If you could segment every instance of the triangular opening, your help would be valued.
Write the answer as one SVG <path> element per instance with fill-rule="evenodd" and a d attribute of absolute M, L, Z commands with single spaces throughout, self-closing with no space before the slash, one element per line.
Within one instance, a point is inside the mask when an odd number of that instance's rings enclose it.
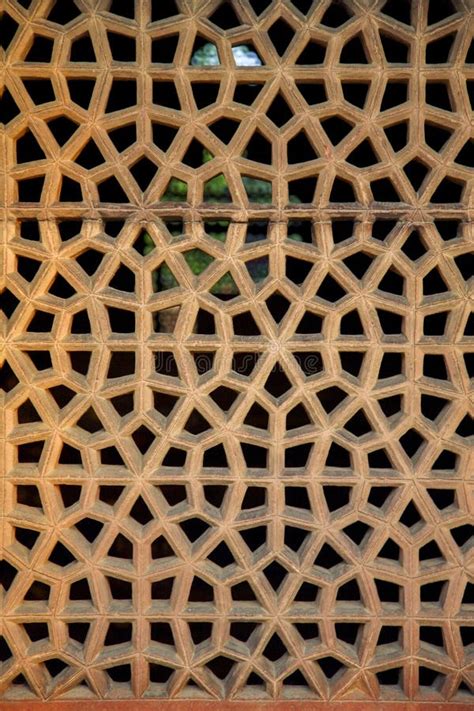
<path fill-rule="evenodd" d="M 33 37 L 33 41 L 27 54 L 24 60 L 26 62 L 30 62 L 47 63 L 51 62 L 54 44 L 54 40 L 51 38 L 36 34 Z"/>
<path fill-rule="evenodd" d="M 330 467 L 347 468 L 351 468 L 351 455 L 349 451 L 344 447 L 340 445 L 335 442 L 332 442 L 327 455 L 326 462 L 326 466 Z"/>
<path fill-rule="evenodd" d="M 63 176 L 59 198 L 59 202 L 81 202 L 83 198 L 82 193 L 82 188 L 80 183 L 67 176 Z"/>
<path fill-rule="evenodd" d="M 56 1 L 47 17 L 48 21 L 63 25 L 65 25 L 82 14 L 74 2 L 66 2 Z"/>
<path fill-rule="evenodd" d="M 92 42 L 89 33 L 85 33 L 71 42 L 70 59 L 71 62 L 96 62 L 96 56 Z"/>
<path fill-rule="evenodd" d="M 246 106 L 251 106 L 263 88 L 263 84 L 250 84 L 242 82 L 237 82 L 234 93 L 233 100 Z"/>
<path fill-rule="evenodd" d="M 339 116 L 335 115 L 321 120 L 321 124 L 329 139 L 333 145 L 337 145 L 352 131 L 353 125 Z"/>
<path fill-rule="evenodd" d="M 428 25 L 432 25 L 446 19 L 447 18 L 456 13 L 456 11 L 451 0 L 429 0 L 428 13 L 427 21 Z"/>
<path fill-rule="evenodd" d="M 279 635 L 275 631 L 270 638 L 265 648 L 262 653 L 265 658 L 272 662 L 276 662 L 287 654 L 286 646 L 281 640 Z"/>
<path fill-rule="evenodd" d="M 291 389 L 292 385 L 286 374 L 279 363 L 277 367 L 273 368 L 264 385 L 265 390 L 271 395 L 276 398 L 278 398 L 283 395 Z"/>
<path fill-rule="evenodd" d="M 16 141 L 16 149 L 17 163 L 24 163 L 44 159 L 46 156 L 35 136 L 30 129 L 27 129 L 25 133 Z"/>
<path fill-rule="evenodd" d="M 145 425 L 141 425 L 131 435 L 134 442 L 137 447 L 142 455 L 145 455 L 155 440 L 155 436 Z"/>
<path fill-rule="evenodd" d="M 221 203 L 228 203 L 232 202 L 232 198 L 226 177 L 222 172 L 204 183 L 204 202 Z"/>
<path fill-rule="evenodd" d="M 179 14 L 179 10 L 176 3 L 176 0 L 160 0 L 160 2 L 155 2 L 151 3 L 151 22 L 155 22 L 169 18 Z"/>
<path fill-rule="evenodd" d="M 411 459 L 415 458 L 417 454 L 425 443 L 424 437 L 418 433 L 415 429 L 411 428 L 403 435 L 399 439 L 400 444 L 403 449 L 407 455 Z"/>
<path fill-rule="evenodd" d="M 356 197 L 354 189 L 352 183 L 336 176 L 334 180 L 329 200 L 332 202 L 344 202 L 349 203 L 356 202 Z"/>
<path fill-rule="evenodd" d="M 60 567 L 66 567 L 72 563 L 77 561 L 69 549 L 60 542 L 58 541 L 51 552 L 48 561 Z"/>
<path fill-rule="evenodd" d="M 119 452 L 114 446 L 110 446 L 100 450 L 100 458 L 101 464 L 111 466 L 125 466 L 125 462 Z M 122 412 L 118 413 L 122 415 Z"/>
<path fill-rule="evenodd" d="M 153 143 L 160 149 L 165 152 L 166 152 L 171 145 L 178 131 L 177 127 L 159 123 L 155 121 L 152 123 Z M 132 144 L 136 139 L 134 138 Z"/>
<path fill-rule="evenodd" d="M 411 0 L 387 0 L 382 9 L 382 13 L 392 18 L 409 26 L 411 25 Z"/>
<path fill-rule="evenodd" d="M 320 23 L 325 26 L 335 29 L 341 26 L 351 18 L 353 13 L 349 11 L 344 3 L 339 0 L 336 0 L 331 3 L 321 18 Z"/>
<path fill-rule="evenodd" d="M 157 63 L 172 64 L 174 60 L 179 38 L 179 34 L 174 34 L 168 35 L 161 36 L 152 40 L 151 55 L 151 59 L 152 63 Z"/>
<path fill-rule="evenodd" d="M 336 601 L 362 601 L 359 584 L 356 579 L 351 579 L 339 587 L 337 592 Z"/>
<path fill-rule="evenodd" d="M 261 334 L 260 330 L 251 312 L 247 311 L 233 316 L 233 324 L 234 334 L 237 336 L 256 336 Z"/>
<path fill-rule="evenodd" d="M 211 392 L 210 396 L 219 408 L 224 412 L 228 412 L 232 406 L 239 394 L 239 392 L 227 387 L 221 385 Z"/>
<path fill-rule="evenodd" d="M 300 403 L 293 408 L 286 416 L 286 429 L 290 430 L 305 426 L 312 422 L 305 407 Z"/>
<path fill-rule="evenodd" d="M 117 151 L 120 153 L 126 150 L 137 141 L 137 136 L 136 123 L 131 123 L 112 130 L 108 130 L 108 137 Z"/>
<path fill-rule="evenodd" d="M 182 162 L 192 168 L 196 169 L 200 167 L 211 160 L 213 157 L 212 153 L 197 139 L 193 137 L 182 159 Z"/>
<path fill-rule="evenodd" d="M 0 92 L 2 122 L 6 124 L 20 113 L 20 110 L 17 105 L 8 89 L 4 87 L 2 92 Z"/>
<path fill-rule="evenodd" d="M 185 450 L 175 447 L 170 447 L 163 458 L 162 462 L 162 466 L 167 467 L 181 467 L 185 466 L 187 456 L 187 452 Z"/>
<path fill-rule="evenodd" d="M 249 202 L 258 203 L 268 203 L 272 201 L 272 183 L 268 180 L 264 180 L 250 176 L 242 176 L 242 182 Z"/>
<path fill-rule="evenodd" d="M 264 63 L 251 42 L 246 42 L 246 45 L 236 45 L 232 47 L 232 53 L 235 64 L 239 67 L 249 67 L 262 66 Z"/>
<path fill-rule="evenodd" d="M 154 401 L 154 407 L 159 413 L 165 417 L 169 416 L 179 399 L 179 397 L 169 394 L 164 392 L 154 391 L 153 395 Z"/>
<path fill-rule="evenodd" d="M 386 85 L 381 104 L 381 111 L 385 111 L 400 105 L 406 102 L 408 98 L 408 82 L 405 80 L 401 81 L 393 80 L 389 80 Z"/>
<path fill-rule="evenodd" d="M 267 115 L 277 127 L 281 127 L 293 117 L 293 112 L 280 92 L 279 92 L 270 105 L 266 113 Z"/>
<path fill-rule="evenodd" d="M 317 334 L 321 333 L 323 322 L 323 318 L 319 315 L 307 310 L 304 314 L 299 322 L 295 332 L 297 334 Z"/>
<path fill-rule="evenodd" d="M 378 202 L 400 202 L 400 198 L 394 185 L 390 178 L 382 178 L 371 182 L 371 187 L 374 200 Z"/>
<path fill-rule="evenodd" d="M 260 131 L 256 130 L 247 144 L 243 153 L 243 157 L 256 162 L 270 165 L 272 162 L 272 146 L 270 142 Z"/>
<path fill-rule="evenodd" d="M 198 66 L 215 66 L 220 65 L 220 60 L 218 50 L 215 44 L 209 41 L 201 36 L 197 35 L 194 42 L 191 57 L 191 65 Z"/>
<path fill-rule="evenodd" d="M 209 129 L 215 134 L 217 138 L 225 144 L 229 144 L 240 125 L 238 121 L 225 116 L 219 119 L 218 119 L 209 125 Z"/>
<path fill-rule="evenodd" d="M 161 202 L 186 202 L 187 198 L 188 191 L 188 187 L 187 183 L 180 179 L 172 177 L 168 183 L 166 189 L 161 198 Z"/>
<path fill-rule="evenodd" d="M 314 263 L 306 260 L 298 259 L 294 257 L 287 256 L 285 262 L 285 273 L 287 278 L 295 284 L 300 285 L 304 282 L 306 278 L 313 268 Z M 300 235 L 294 234 L 291 238 L 300 237 Z"/>
<path fill-rule="evenodd" d="M 379 160 L 373 148 L 372 143 L 367 139 L 365 139 L 347 156 L 346 161 L 359 168 L 363 168 L 371 166 L 379 162 Z"/>
<path fill-rule="evenodd" d="M 97 186 L 100 202 L 120 203 L 130 203 L 129 199 L 118 180 L 113 176 L 111 176 L 100 183 Z"/>
<path fill-rule="evenodd" d="M 470 168 L 474 168 L 474 143 L 473 139 L 469 139 L 463 146 L 459 152 L 454 160 L 459 164 Z"/>
<path fill-rule="evenodd" d="M 210 289 L 210 293 L 224 300 L 228 299 L 230 297 L 235 297 L 240 295 L 240 292 L 230 272 L 226 272 Z"/>
<path fill-rule="evenodd" d="M 77 426 L 92 434 L 104 429 L 102 423 L 96 413 L 93 407 L 91 405 L 80 417 L 77 422 Z"/>
<path fill-rule="evenodd" d="M 48 127 L 59 146 L 61 147 L 65 145 L 73 135 L 78 128 L 78 124 L 74 121 L 63 115 L 48 121 L 47 122 Z"/>
<path fill-rule="evenodd" d="M 156 248 L 155 242 L 151 236 L 146 230 L 142 230 L 136 239 L 133 244 L 133 248 L 140 254 L 145 257 L 150 253 Z"/>
<path fill-rule="evenodd" d="M 65 299 L 69 298 L 77 293 L 70 283 L 59 274 L 57 274 L 51 286 L 48 291 L 54 296 Z"/>
<path fill-rule="evenodd" d="M 297 58 L 296 65 L 319 65 L 324 63 L 326 52 L 326 45 L 321 42 L 314 40 L 309 40 L 306 46 Z"/>
<path fill-rule="evenodd" d="M 223 30 L 229 30 L 240 25 L 241 23 L 230 2 L 222 2 L 209 17 L 208 20 Z"/>
<path fill-rule="evenodd" d="M 207 559 L 209 560 L 221 568 L 224 568 L 230 565 L 235 564 L 235 559 L 230 549 L 227 544 L 223 540 L 208 554 Z"/>
<path fill-rule="evenodd" d="M 105 162 L 105 160 L 95 141 L 91 138 L 83 148 L 77 157 L 75 158 L 75 162 L 84 168 L 90 170 Z"/>
<path fill-rule="evenodd" d="M 253 687 L 257 686 L 258 687 L 264 687 L 266 686 L 265 682 L 262 677 L 255 673 L 256 672 L 251 672 L 248 677 L 246 683 L 247 686 Z"/>
<path fill-rule="evenodd" d="M 93 249 L 88 249 L 82 253 L 75 259 L 81 267 L 88 276 L 92 276 L 96 272 L 100 265 L 104 256 L 103 253 Z"/>
<path fill-rule="evenodd" d="M 310 10 L 312 6 L 313 2 L 313 0 L 291 0 L 293 6 L 297 8 L 303 15 L 306 15 Z"/>
<path fill-rule="evenodd" d="M 387 64 L 405 64 L 408 62 L 409 52 L 409 46 L 390 35 L 380 32 L 380 39 Z"/>
<path fill-rule="evenodd" d="M 168 333 L 174 333 L 179 315 L 180 305 L 156 310 L 153 315 L 155 332 Z"/>
<path fill-rule="evenodd" d="M 188 266 L 194 275 L 198 276 L 203 273 L 214 260 L 214 257 L 200 249 L 197 246 L 195 249 L 191 249 L 187 252 L 183 252 L 183 256 Z"/>
<path fill-rule="evenodd" d="M 212 428 L 209 423 L 201 413 L 195 408 L 194 408 L 184 426 L 184 429 L 191 434 L 198 435 Z"/>
<path fill-rule="evenodd" d="M 145 192 L 152 182 L 158 171 L 158 167 L 151 160 L 144 156 L 134 163 L 132 167 L 129 169 L 142 192 Z"/>
<path fill-rule="evenodd" d="M 295 31 L 283 18 L 279 17 L 267 31 L 269 37 L 279 56 L 283 56 L 295 35 Z"/>
<path fill-rule="evenodd" d="M 214 314 L 204 309 L 200 308 L 196 317 L 195 324 L 194 323 L 193 333 L 200 334 L 205 334 L 210 335 L 216 333 L 216 327 Z"/>
<path fill-rule="evenodd" d="M 356 437 L 361 437 L 372 432 L 372 428 L 370 423 L 363 409 L 360 409 L 345 423 L 344 428 Z"/>
<path fill-rule="evenodd" d="M 344 263 L 354 276 L 358 279 L 362 279 L 372 264 L 374 260 L 373 256 L 364 252 L 357 252 L 343 260 Z"/>
<path fill-rule="evenodd" d="M 344 297 L 347 293 L 333 277 L 328 273 L 324 278 L 317 291 L 316 296 L 331 303 L 335 303 Z"/>
<path fill-rule="evenodd" d="M 224 446 L 220 444 L 209 448 L 204 451 L 203 460 L 203 467 L 228 468 L 228 462 Z"/>
<path fill-rule="evenodd" d="M 22 424 L 41 421 L 41 418 L 39 414 L 30 399 L 26 399 L 18 408 L 17 415 L 19 424 Z M 2 377 L 7 374 L 2 368 Z M 2 390 L 3 388 L 3 384 L 2 382 Z"/>
<path fill-rule="evenodd" d="M 244 420 L 244 424 L 253 427 L 264 430 L 268 429 L 269 420 L 269 416 L 266 410 L 262 406 L 255 402 L 250 408 Z"/>
<path fill-rule="evenodd" d="M 115 538 L 107 553 L 108 557 L 109 556 L 126 560 L 133 560 L 133 545 L 123 534 L 119 533 Z"/>
<path fill-rule="evenodd" d="M 327 543 L 324 543 L 316 557 L 314 561 L 314 565 L 320 567 L 324 569 L 329 570 L 344 562 L 344 560 L 339 554 L 332 546 Z"/>
<path fill-rule="evenodd" d="M 340 63 L 353 64 L 369 64 L 366 51 L 360 35 L 356 35 L 345 44 L 341 52 L 340 59 Z"/>
<path fill-rule="evenodd" d="M 292 164 L 309 161 L 319 158 L 315 150 L 309 140 L 306 132 L 302 130 L 289 140 L 287 148 L 288 164 Z"/>
<path fill-rule="evenodd" d="M 277 591 L 285 580 L 288 575 L 288 571 L 279 563 L 274 561 L 267 566 L 262 570 L 263 574 L 275 592 Z"/>
<path fill-rule="evenodd" d="M 358 82 L 346 81 L 348 82 L 341 81 L 341 86 L 345 100 L 359 108 L 364 108 L 367 98 L 368 92 L 371 86 L 370 82 Z"/>
<path fill-rule="evenodd" d="M 135 16 L 135 9 L 133 0 L 127 0 L 125 3 L 124 0 L 111 0 L 110 6 L 108 11 L 119 16 L 119 17 L 123 17 L 134 20 Z"/>
<path fill-rule="evenodd" d="M 307 82 L 308 81 L 295 81 L 296 85 L 307 103 L 310 105 L 320 104 L 327 100 L 327 96 L 324 81 Z"/>
<path fill-rule="evenodd" d="M 445 176 L 431 196 L 431 203 L 461 203 L 462 195 L 464 188 L 464 183 L 460 181 L 455 180 L 448 176 Z"/>
<path fill-rule="evenodd" d="M 163 262 L 158 269 L 154 270 L 152 274 L 152 283 L 154 293 L 167 290 L 178 287 L 179 283 L 171 270 L 165 262 Z"/>
<path fill-rule="evenodd" d="M 326 413 L 329 414 L 348 396 L 346 392 L 337 386 L 331 386 L 321 390 L 316 393 L 317 397 Z M 337 447 L 338 445 L 333 444 L 332 447 Z"/>
<path fill-rule="evenodd" d="M 276 323 L 280 323 L 283 319 L 287 312 L 290 306 L 289 300 L 277 291 L 270 296 L 266 300 L 266 305 Z"/>
<path fill-rule="evenodd" d="M 0 47 L 7 51 L 8 48 L 11 42 L 14 37 L 19 26 L 17 22 L 8 14 L 2 14 L 1 23 L 1 42 Z"/>
<path fill-rule="evenodd" d="M 31 99 L 35 105 L 41 105 L 55 100 L 56 98 L 53 85 L 50 79 L 28 79 L 24 78 L 22 81 Z M 94 85 L 96 81 L 92 80 L 92 85 Z M 74 100 L 71 93 L 71 88 L 70 90 L 71 98 Z M 2 116 L 3 114 L 3 104 L 2 106 Z M 80 102 L 76 101 L 80 106 Z"/>
<path fill-rule="evenodd" d="M 151 555 L 153 560 L 176 556 L 175 552 L 165 536 L 161 535 L 151 543 Z"/>
<path fill-rule="evenodd" d="M 405 165 L 403 169 L 411 184 L 414 190 L 417 191 L 421 188 L 423 182 L 430 171 L 430 169 L 420 161 L 415 158 Z"/>
<path fill-rule="evenodd" d="M 392 125 L 384 127 L 385 134 L 393 150 L 397 152 L 403 149 L 408 143 L 408 121 L 402 121 Z"/>
<path fill-rule="evenodd" d="M 248 260 L 245 264 L 250 277 L 255 284 L 258 284 L 264 280 L 268 276 L 269 272 L 269 260 L 268 256 L 263 256 L 252 260 Z"/>
<path fill-rule="evenodd" d="M 190 83 L 195 103 L 198 109 L 202 109 L 216 102 L 219 91 L 220 85 L 218 82 L 202 82 L 194 81 Z"/>
<path fill-rule="evenodd" d="M 129 516 L 138 523 L 145 525 L 154 519 L 153 515 L 142 497 L 143 496 L 138 496 L 129 513 Z"/>

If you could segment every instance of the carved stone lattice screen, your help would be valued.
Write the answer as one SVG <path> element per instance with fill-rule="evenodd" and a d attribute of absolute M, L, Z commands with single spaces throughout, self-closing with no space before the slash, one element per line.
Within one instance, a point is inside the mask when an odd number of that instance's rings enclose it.
<path fill-rule="evenodd" d="M 384 700 L 473 702 L 474 616 L 472 409 L 473 342 L 472 109 L 474 73 L 473 20 L 469 0 L 79 0 L 3 0 L 1 23 L 1 290 L 2 503 L 0 690 L 2 700 L 110 698 Z"/>

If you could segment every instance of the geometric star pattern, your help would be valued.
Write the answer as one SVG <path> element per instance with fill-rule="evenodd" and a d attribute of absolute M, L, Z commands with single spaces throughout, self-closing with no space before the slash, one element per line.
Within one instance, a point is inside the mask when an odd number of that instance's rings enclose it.
<path fill-rule="evenodd" d="M 126 698 L 471 702 L 474 690 L 473 409 L 473 15 L 469 0 L 63 0 L 6 0 L 2 23 L 0 103 L 1 194 L 0 355 L 2 542 L 0 553 L 0 698 L 7 700 Z"/>

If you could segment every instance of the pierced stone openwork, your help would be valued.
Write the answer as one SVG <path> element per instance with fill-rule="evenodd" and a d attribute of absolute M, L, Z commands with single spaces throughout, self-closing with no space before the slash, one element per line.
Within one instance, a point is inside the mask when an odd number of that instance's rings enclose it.
<path fill-rule="evenodd" d="M 3 700 L 117 698 L 270 699 L 472 701 L 474 685 L 473 430 L 473 13 L 467 0 L 6 0 L 0 11 L 0 188 L 1 202 L 0 349 L 2 546 L 0 568 L 0 695 Z"/>

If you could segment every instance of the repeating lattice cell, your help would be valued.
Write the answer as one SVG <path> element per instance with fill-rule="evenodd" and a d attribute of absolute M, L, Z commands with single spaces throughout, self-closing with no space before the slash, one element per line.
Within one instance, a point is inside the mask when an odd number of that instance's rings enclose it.
<path fill-rule="evenodd" d="M 473 415 L 473 18 L 470 0 L 5 0 L 1 22 L 0 76 L 2 241 L 0 386 L 5 442 L 0 489 L 2 503 L 0 693 L 3 700 L 38 698 L 278 698 L 469 701 L 474 690 Z"/>

